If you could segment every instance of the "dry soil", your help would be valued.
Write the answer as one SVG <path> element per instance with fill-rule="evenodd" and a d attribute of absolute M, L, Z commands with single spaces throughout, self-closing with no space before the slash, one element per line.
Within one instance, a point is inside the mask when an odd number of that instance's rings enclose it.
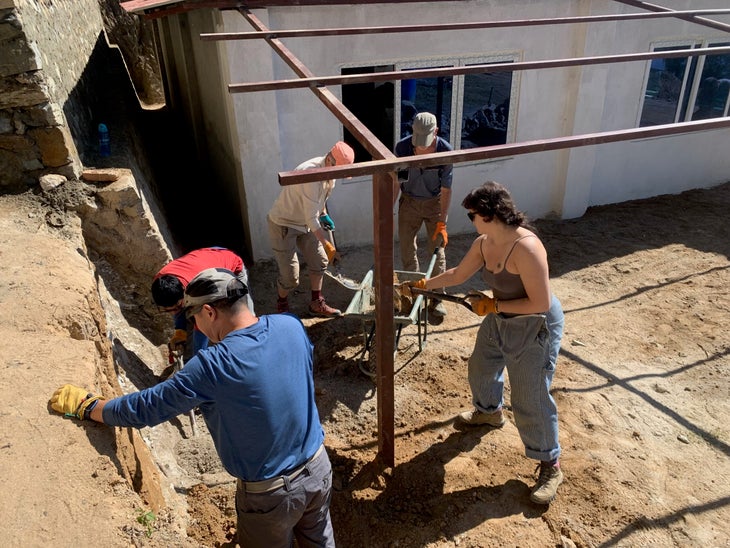
<path fill-rule="evenodd" d="M 537 222 L 550 257 L 552 284 L 566 311 L 566 327 L 552 392 L 558 403 L 564 482 L 550 507 L 533 505 L 528 498 L 536 463 L 526 458 L 510 413 L 509 386 L 506 393 L 507 424 L 501 429 L 458 427 L 452 419 L 471 404 L 465 369 L 480 318 L 450 302 L 447 318 L 429 326 L 425 347 L 419 350 L 417 325 L 404 325 L 396 358 L 396 467 L 384 469 L 377 464 L 377 386 L 361 371 L 371 366 L 371 356 L 363 356 L 365 324 L 357 315 L 327 320 L 302 318 L 315 345 L 317 400 L 335 473 L 332 514 L 339 547 L 475 547 L 730 546 L 730 396 L 728 331 L 730 310 L 730 185 L 591 209 L 579 220 Z M 138 478 L 125 476 L 119 439 L 136 440 L 128 430 L 76 422 L 51 413 L 45 405 L 54 388 L 65 381 L 97 387 L 106 359 L 102 338 L 108 327 L 88 312 L 98 306 L 96 264 L 89 260 L 76 222 L 52 227 L 36 195 L 0 196 L 0 400 L 4 414 L 0 426 L 0 472 L 6 483 L 0 498 L 0 535 L 5 545 L 208 546 L 228 545 L 235 530 L 232 479 L 222 470 L 204 429 L 193 437 L 187 419 L 140 432 L 153 453 L 166 503 L 155 509 L 154 521 L 144 518 L 157 501 L 154 488 L 138 495 Z M 275 268 L 263 262 L 250 268 L 257 313 L 273 313 Z M 143 372 L 117 371 L 123 390 L 140 388 L 164 377 L 163 360 Z M 372 249 L 346 249 L 343 270 L 360 280 L 373 263 Z M 453 236 L 446 251 L 449 263 L 455 264 L 471 243 L 473 235 Z M 327 281 L 324 286 L 330 303 L 346 309 L 354 293 Z M 294 312 L 304 312 L 309 298 L 306 283 L 292 299 Z M 451 291 L 456 294 L 481 287 L 477 279 Z M 135 307 L 123 302 L 121 312 Z"/>

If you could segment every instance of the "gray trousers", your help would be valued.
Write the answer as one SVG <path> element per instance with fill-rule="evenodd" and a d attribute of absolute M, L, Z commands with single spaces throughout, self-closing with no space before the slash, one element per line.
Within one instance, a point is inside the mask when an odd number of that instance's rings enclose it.
<path fill-rule="evenodd" d="M 335 542 L 329 509 L 331 500 L 332 470 L 327 452 L 324 450 L 307 464 L 304 471 L 278 489 L 262 493 L 247 492 L 239 480 L 236 495 L 237 527 L 238 542 L 243 548 L 290 548 L 295 537 L 299 548 L 335 548 Z"/>

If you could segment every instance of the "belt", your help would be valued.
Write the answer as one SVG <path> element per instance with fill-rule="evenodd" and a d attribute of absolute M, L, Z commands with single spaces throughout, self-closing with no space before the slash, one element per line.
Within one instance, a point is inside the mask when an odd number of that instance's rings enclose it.
<path fill-rule="evenodd" d="M 264 493 L 278 489 L 284 486 L 302 474 L 306 470 L 308 465 L 324 452 L 324 444 L 322 444 L 314 454 L 303 464 L 288 474 L 260 481 L 249 482 L 238 479 L 239 486 L 247 492 L 254 493 Z"/>
<path fill-rule="evenodd" d="M 410 194 L 403 189 L 403 185 L 401 185 L 401 191 L 403 195 L 407 198 L 414 200 L 420 201 L 433 200 L 440 200 L 440 195 L 433 196 L 427 197 L 420 197 L 414 196 Z"/>

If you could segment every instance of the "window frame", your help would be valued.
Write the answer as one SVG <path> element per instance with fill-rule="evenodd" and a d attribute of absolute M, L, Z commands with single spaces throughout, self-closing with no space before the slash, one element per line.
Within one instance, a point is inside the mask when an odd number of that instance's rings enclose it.
<path fill-rule="evenodd" d="M 676 110 L 674 116 L 673 123 L 683 123 L 692 121 L 707 55 L 702 55 L 694 57 L 687 57 L 687 66 L 684 73 Z M 692 49 L 714 47 L 729 42 L 727 37 L 714 37 L 710 38 L 692 38 L 669 40 L 660 40 L 651 43 L 650 51 L 654 52 L 662 48 Z M 645 67 L 645 71 L 642 83 L 642 90 L 636 117 L 635 127 L 651 127 L 650 125 L 642 126 L 641 122 L 644 111 L 645 102 L 647 97 L 647 89 L 651 74 L 652 60 L 648 60 Z M 723 116 L 717 117 L 728 117 L 730 106 L 730 93 L 725 105 Z M 688 81 L 692 73 L 692 82 Z"/>
<path fill-rule="evenodd" d="M 522 57 L 521 52 L 498 52 L 488 55 L 472 55 L 417 59 L 397 61 L 393 63 L 396 71 L 403 71 L 415 69 L 446 67 L 462 67 L 471 65 L 519 62 Z M 465 80 L 465 75 L 453 75 L 451 106 L 451 135 L 449 141 L 454 150 L 461 150 Z M 510 103 L 506 136 L 506 143 L 514 142 L 516 131 L 516 120 L 519 96 L 519 87 L 521 71 L 513 71 L 510 92 Z M 394 138 L 396 143 L 400 139 L 401 109 L 397 107 L 401 105 L 401 86 L 395 86 L 395 100 L 394 125 Z M 454 120 L 459 122 L 455 132 Z"/>
<path fill-rule="evenodd" d="M 344 69 L 351 69 L 392 66 L 394 71 L 403 71 L 411 69 L 422 69 L 442 67 L 461 67 L 469 65 L 518 62 L 522 60 L 522 51 L 504 51 L 489 54 L 469 55 L 455 55 L 440 57 L 416 58 L 392 60 L 375 60 L 367 62 L 347 63 L 339 66 L 339 73 Z M 450 111 L 451 119 L 451 135 L 449 141 L 454 150 L 461 150 L 464 101 L 465 75 L 453 75 Z M 515 142 L 517 129 L 517 119 L 521 71 L 512 71 L 510 94 L 510 102 L 506 135 L 506 143 Z M 401 115 L 400 107 L 402 96 L 400 81 L 395 81 L 394 91 L 393 136 L 393 142 L 397 143 L 400 139 Z M 478 160 L 470 163 L 482 163 L 495 160 Z M 453 123 L 458 120 L 458 126 Z"/>

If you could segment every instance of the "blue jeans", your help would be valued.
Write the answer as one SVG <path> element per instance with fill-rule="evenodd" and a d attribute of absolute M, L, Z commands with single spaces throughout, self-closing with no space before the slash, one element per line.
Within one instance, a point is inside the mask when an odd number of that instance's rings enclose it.
<path fill-rule="evenodd" d="M 557 459 L 561 451 L 558 438 L 558 419 L 556 403 L 549 392 L 557 361 L 564 324 L 564 316 L 559 300 L 553 296 L 550 309 L 546 315 L 526 315 L 511 317 L 494 314 L 487 315 L 478 331 L 474 349 L 468 363 L 468 377 L 474 405 L 480 411 L 490 414 L 503 406 L 504 371 L 508 372 L 511 388 L 511 402 L 516 425 L 528 457 L 542 461 Z"/>
<path fill-rule="evenodd" d="M 335 541 L 329 510 L 331 499 L 332 469 L 327 453 L 324 449 L 320 454 L 309 462 L 302 473 L 278 489 L 262 493 L 248 492 L 239 480 L 236 495 L 237 527 L 238 543 L 247 548 L 290 548 L 295 537 L 299 548 L 335 548 Z"/>

